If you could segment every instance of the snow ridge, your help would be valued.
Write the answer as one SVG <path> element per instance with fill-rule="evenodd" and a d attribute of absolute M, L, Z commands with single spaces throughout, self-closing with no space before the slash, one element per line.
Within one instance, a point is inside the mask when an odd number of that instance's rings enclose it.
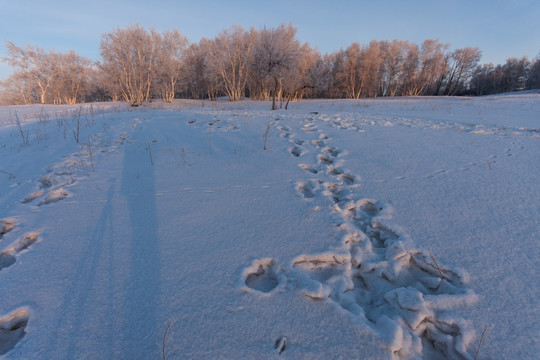
<path fill-rule="evenodd" d="M 304 122 L 303 131 L 307 134 L 317 133 L 319 137 L 309 142 L 295 137 L 286 126 L 277 126 L 283 137 L 293 144 L 289 150 L 293 159 L 300 159 L 311 152 L 316 153 L 316 164 L 299 163 L 299 166 L 313 177 L 297 184 L 297 190 L 301 198 L 311 202 L 318 198 L 330 199 L 332 212 L 331 217 L 343 234 L 342 247 L 322 254 L 297 256 L 288 270 L 284 270 L 291 285 L 299 289 L 309 299 L 331 301 L 377 332 L 386 344 L 388 350 L 394 359 L 472 359 L 468 351 L 475 336 L 465 320 L 456 317 L 450 312 L 455 307 L 474 303 L 478 297 L 466 286 L 467 278 L 465 273 L 441 265 L 431 253 L 416 249 L 406 235 L 390 223 L 392 210 L 388 205 L 373 199 L 357 198 L 354 193 L 358 177 L 343 170 L 345 151 L 327 144 L 332 140 L 319 130 L 312 115 Z M 268 293 L 279 285 L 277 279 L 281 276 L 274 259 L 261 259 L 244 271 L 245 284 L 250 289 Z M 256 285 L 254 279 L 264 280 L 264 286 Z M 304 149 L 311 144 L 312 149 Z"/>

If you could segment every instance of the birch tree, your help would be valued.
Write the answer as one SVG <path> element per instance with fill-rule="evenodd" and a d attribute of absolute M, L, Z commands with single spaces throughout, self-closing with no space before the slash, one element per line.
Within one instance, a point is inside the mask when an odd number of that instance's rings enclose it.
<path fill-rule="evenodd" d="M 202 56 L 203 65 L 203 69 L 204 82 L 208 98 L 211 100 L 215 100 L 221 94 L 224 87 L 223 84 L 223 79 L 217 66 L 212 60 L 211 52 L 214 45 L 212 40 L 204 38 L 199 42 L 200 55 Z"/>
<path fill-rule="evenodd" d="M 263 78 L 271 78 L 273 83 L 272 102 L 272 110 L 276 110 L 276 100 L 280 93 L 280 83 L 286 75 L 288 71 L 292 70 L 297 64 L 300 52 L 300 44 L 295 38 L 297 29 L 290 25 L 286 26 L 283 24 L 278 27 L 271 29 L 264 28 L 257 33 L 252 64 L 253 70 Z"/>
<path fill-rule="evenodd" d="M 107 75 L 110 81 L 118 83 L 121 96 L 133 106 L 140 106 L 145 100 L 149 100 L 152 86 L 152 81 L 155 69 L 157 48 L 156 47 L 156 39 L 159 35 L 152 30 L 149 34 L 141 25 L 136 24 L 103 35 L 100 45 L 102 60 L 101 68 Z"/>
<path fill-rule="evenodd" d="M 345 50 L 343 62 L 343 70 L 342 77 L 345 83 L 347 92 L 346 94 L 347 98 L 354 99 L 359 99 L 361 92 L 361 81 L 360 68 L 361 56 L 362 50 L 359 43 L 355 42 Z"/>
<path fill-rule="evenodd" d="M 462 89 L 465 84 L 470 78 L 474 69 L 478 64 L 481 54 L 480 50 L 477 48 L 468 47 L 455 50 L 450 56 L 449 65 L 449 69 L 444 95 L 455 95 L 458 91 Z"/>
<path fill-rule="evenodd" d="M 382 75 L 381 82 L 382 80 L 381 95 L 384 96 L 397 96 L 402 75 L 402 70 L 404 59 L 404 54 L 406 47 L 405 41 L 394 40 L 391 42 L 385 41 L 381 42 L 381 48 L 383 53 L 383 57 L 381 65 L 382 69 Z"/>
<path fill-rule="evenodd" d="M 15 73 L 19 78 L 23 78 L 27 81 L 31 82 L 37 89 L 38 96 L 40 104 L 46 104 L 50 89 L 53 82 L 60 70 L 60 55 L 53 51 L 46 52 L 45 50 L 37 46 L 33 47 L 29 45 L 20 48 L 10 41 L 7 41 L 6 45 L 7 51 L 7 56 L 2 59 L 7 64 L 15 68 Z"/>
<path fill-rule="evenodd" d="M 449 44 L 442 43 L 437 39 L 427 39 L 422 43 L 420 56 L 421 66 L 419 77 L 419 84 L 420 92 L 425 95 L 438 95 L 442 84 L 443 79 L 448 69 L 446 50 L 449 48 Z"/>
<path fill-rule="evenodd" d="M 227 30 L 223 30 L 214 40 L 209 48 L 209 60 L 221 77 L 224 86 L 224 90 L 230 101 L 236 101 L 244 98 L 249 74 L 249 67 L 251 59 L 253 46 L 253 32 L 247 32 L 241 27 L 236 25 Z"/>
<path fill-rule="evenodd" d="M 402 67 L 403 73 L 400 91 L 402 95 L 410 96 L 414 96 L 418 95 L 420 91 L 419 80 L 419 69 L 420 53 L 419 49 L 417 45 L 413 43 L 407 43 L 405 51 L 403 65 Z"/>
<path fill-rule="evenodd" d="M 183 36 L 177 29 L 170 31 L 166 31 L 162 33 L 161 37 L 156 45 L 158 48 L 156 59 L 156 85 L 163 100 L 168 103 L 171 103 L 175 96 L 182 73 L 183 62 L 188 42 L 187 38 Z"/>
<path fill-rule="evenodd" d="M 528 79 L 527 87 L 530 89 L 540 89 L 540 53 L 536 58 L 531 65 L 531 70 L 530 75 Z"/>
<path fill-rule="evenodd" d="M 88 82 L 93 64 L 91 60 L 78 54 L 72 50 L 67 53 L 60 55 L 60 69 L 58 78 L 54 81 L 53 86 L 55 94 L 55 103 L 59 103 L 74 104 L 78 102 L 83 102 L 85 94 L 89 91 Z"/>

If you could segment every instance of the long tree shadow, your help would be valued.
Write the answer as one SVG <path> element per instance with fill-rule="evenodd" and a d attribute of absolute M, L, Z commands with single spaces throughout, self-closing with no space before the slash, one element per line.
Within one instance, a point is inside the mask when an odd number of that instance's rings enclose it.
<path fill-rule="evenodd" d="M 159 354 L 158 341 L 160 331 L 157 327 L 157 300 L 160 289 L 160 268 L 159 247 L 157 235 L 157 220 L 155 202 L 155 190 L 154 167 L 148 160 L 148 156 L 144 149 L 137 149 L 137 145 L 126 147 L 124 159 L 121 193 L 127 200 L 131 229 L 130 254 L 130 266 L 128 279 L 126 285 L 126 292 L 123 333 L 123 351 L 122 356 L 126 359 L 151 358 Z"/>

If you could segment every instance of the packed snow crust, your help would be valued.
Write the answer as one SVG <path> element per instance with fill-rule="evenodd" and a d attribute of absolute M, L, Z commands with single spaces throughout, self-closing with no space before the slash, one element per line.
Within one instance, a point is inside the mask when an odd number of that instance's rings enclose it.
<path fill-rule="evenodd" d="M 269 111 L 269 102 L 215 102 L 178 100 L 171 104 L 157 103 L 134 109 L 123 103 L 86 104 L 81 106 L 0 107 L 0 357 L 7 359 L 139 359 L 166 358 L 221 359 L 340 359 L 474 359 L 482 331 L 486 330 L 477 359 L 536 359 L 540 351 L 540 299 L 538 295 L 540 262 L 540 93 L 527 93 L 474 98 L 409 98 L 305 101 L 289 104 L 289 110 Z"/>

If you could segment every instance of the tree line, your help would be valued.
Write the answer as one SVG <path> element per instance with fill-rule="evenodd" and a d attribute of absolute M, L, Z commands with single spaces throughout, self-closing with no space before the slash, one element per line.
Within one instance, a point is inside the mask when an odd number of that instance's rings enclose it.
<path fill-rule="evenodd" d="M 178 97 L 215 100 L 222 95 L 233 101 L 249 98 L 259 100 L 272 100 L 272 108 L 277 109 L 279 101 L 287 107 L 289 101 L 304 98 L 358 99 L 368 97 L 390 96 L 485 95 L 525 89 L 540 88 L 540 56 L 533 60 L 509 58 L 504 65 L 480 64 L 481 52 L 478 48 L 467 47 L 450 51 L 450 45 L 434 39 L 427 39 L 419 45 L 409 41 L 371 41 L 367 46 L 355 42 L 346 48 L 324 55 L 307 43 L 296 40 L 297 28 L 283 24 L 275 28 L 245 29 L 236 25 L 222 31 L 213 39 L 202 38 L 198 43 L 191 43 L 176 29 L 159 32 L 134 24 L 102 35 L 100 45 L 101 59 L 97 63 L 72 51 L 61 53 L 28 45 L 21 47 L 7 41 L 7 56 L 1 59 L 15 69 L 12 75 L 0 83 L 1 96 L 5 104 L 73 104 L 81 102 L 126 100 L 134 107 L 161 97 L 167 103 Z"/>

